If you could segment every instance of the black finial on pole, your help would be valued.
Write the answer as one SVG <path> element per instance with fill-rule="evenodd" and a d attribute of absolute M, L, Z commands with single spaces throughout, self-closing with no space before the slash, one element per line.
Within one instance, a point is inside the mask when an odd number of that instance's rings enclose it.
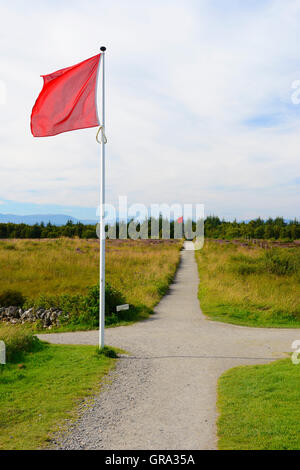
<path fill-rule="evenodd" d="M 103 52 L 107 51 L 106 50 L 106 47 L 102 46 L 101 48 L 100 46 L 100 50 Z"/>

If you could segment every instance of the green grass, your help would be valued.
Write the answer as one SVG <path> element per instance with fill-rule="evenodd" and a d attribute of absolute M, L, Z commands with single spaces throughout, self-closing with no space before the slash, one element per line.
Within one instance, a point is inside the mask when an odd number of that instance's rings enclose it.
<path fill-rule="evenodd" d="M 300 396 L 299 382 L 300 378 L 300 366 L 292 363 L 290 358 L 265 365 L 237 367 L 223 374 L 219 380 L 218 393 L 218 408 L 220 415 L 218 421 L 219 448 L 224 450 L 228 449 L 239 450 L 300 450 L 300 410 L 299 406 Z"/>
<path fill-rule="evenodd" d="M 199 299 L 203 313 L 213 320 L 248 326 L 261 327 L 279 327 L 296 328 L 300 327 L 300 297 L 299 293 L 300 269 L 300 248 L 274 248 L 270 251 L 255 247 L 249 248 L 232 244 L 225 245 L 212 242 L 206 242 L 205 247 L 196 253 L 196 258 L 198 266 L 200 279 L 199 292 Z"/>
<path fill-rule="evenodd" d="M 115 360 L 107 357 L 108 351 L 100 355 L 93 346 L 50 345 L 44 343 L 42 348 L 38 351 L 23 354 L 21 363 L 9 363 L 2 367 L 0 374 L 0 449 L 10 450 L 35 449 L 46 446 L 53 432 L 57 430 L 59 425 L 64 426 L 65 420 L 75 418 L 77 406 L 85 397 L 93 395 L 99 388 L 100 381 L 110 368 L 114 366 Z"/>

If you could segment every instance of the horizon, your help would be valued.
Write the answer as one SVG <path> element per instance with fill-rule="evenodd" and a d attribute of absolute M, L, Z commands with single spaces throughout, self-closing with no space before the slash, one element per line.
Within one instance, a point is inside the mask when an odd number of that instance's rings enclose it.
<path fill-rule="evenodd" d="M 96 224 L 100 221 L 97 219 L 88 219 L 73 217 L 72 215 L 64 213 L 41 213 L 25 214 L 3 213 L 0 212 L 0 223 L 12 223 L 17 225 L 19 224 L 32 225 L 32 223 L 20 222 L 4 221 L 6 222 L 1 221 L 1 216 L 10 216 L 22 218 L 22 217 L 27 218 L 33 217 L 40 218 L 40 221 L 34 222 L 38 224 L 45 223 L 45 218 L 49 216 L 49 221 L 53 226 L 55 223 L 50 221 L 50 218 L 59 217 L 65 217 L 67 221 L 70 221 L 74 223 L 85 223 L 88 225 Z M 219 216 L 215 214 L 208 214 L 204 216 L 204 222 L 208 219 L 215 218 L 219 219 L 221 222 L 230 223 L 236 222 L 239 224 L 248 223 L 252 221 L 262 220 L 265 224 L 269 220 L 274 221 L 278 219 L 283 220 L 287 224 L 295 222 L 299 224 L 299 219 L 296 217 L 289 219 L 283 218 L 285 217 L 279 215 L 275 217 L 269 217 L 265 218 L 257 217 L 253 219 L 226 219 L 225 217 Z M 121 218 L 117 215 L 116 220 L 115 218 L 114 223 L 118 223 L 126 221 L 128 222 L 132 220 L 139 222 L 143 221 L 145 219 L 128 216 L 127 219 Z M 163 218 L 168 220 L 171 222 L 176 220 L 176 217 L 174 215 L 169 217 L 167 215 L 161 214 Z M 112 223 L 112 219 L 107 219 L 105 223 L 109 225 Z M 183 220 L 190 220 L 190 217 L 184 217 Z M 196 217 L 192 217 L 192 221 L 196 221 Z M 150 220 L 151 216 L 148 216 L 147 220 Z M 159 218 L 154 216 L 157 220 Z"/>

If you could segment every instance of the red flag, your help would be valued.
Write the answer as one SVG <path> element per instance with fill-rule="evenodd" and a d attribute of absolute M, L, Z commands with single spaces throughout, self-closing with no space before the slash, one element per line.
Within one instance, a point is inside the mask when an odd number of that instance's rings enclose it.
<path fill-rule="evenodd" d="M 38 137 L 53 136 L 65 132 L 73 130 L 98 126 L 99 122 L 97 111 L 96 98 L 97 75 L 101 53 L 76 65 L 62 69 L 51 74 L 42 76 L 44 80 L 44 86 L 34 105 L 31 116 L 31 131 L 34 137 Z"/>

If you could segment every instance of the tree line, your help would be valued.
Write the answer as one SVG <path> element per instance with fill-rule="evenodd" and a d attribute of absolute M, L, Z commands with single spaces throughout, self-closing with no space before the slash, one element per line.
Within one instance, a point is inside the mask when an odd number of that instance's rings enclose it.
<path fill-rule="evenodd" d="M 223 220 L 216 216 L 210 216 L 205 219 L 204 226 L 205 237 L 209 238 L 232 239 L 240 238 L 245 239 L 260 239 L 293 240 L 300 239 L 300 222 L 296 219 L 292 221 L 285 221 L 281 216 L 274 219 L 270 218 L 266 220 L 259 218 L 245 222 L 239 222 L 235 221 L 231 222 Z M 0 239 L 11 239 L 16 238 L 25 239 L 54 238 L 67 237 L 72 238 L 76 237 L 86 239 L 93 238 L 97 238 L 96 225 L 86 225 L 79 222 L 74 224 L 71 220 L 62 226 L 57 226 L 50 223 L 46 224 L 42 223 L 33 225 L 8 223 L 0 223 Z M 167 221 L 161 216 L 158 220 L 149 219 L 140 224 L 135 222 L 136 231 L 141 230 L 145 236 L 151 238 L 151 224 L 156 223 L 158 227 L 159 238 L 162 237 L 163 224 Z M 126 223 L 117 223 L 113 226 L 106 226 L 106 230 L 113 234 L 117 238 L 126 236 L 131 220 Z M 170 221 L 170 238 L 174 238 L 174 233 L 179 223 L 176 221 Z M 192 224 L 193 230 L 197 229 L 194 221 Z M 182 227 L 184 234 L 184 221 Z"/>
<path fill-rule="evenodd" d="M 238 222 L 236 221 L 230 222 L 222 220 L 218 217 L 211 216 L 206 218 L 205 223 L 205 236 L 208 238 L 233 239 L 237 238 L 248 239 L 270 239 L 291 241 L 300 239 L 300 222 L 296 219 L 292 221 L 285 221 L 282 217 L 272 218 L 265 220 L 259 218 L 244 222 Z"/>
<path fill-rule="evenodd" d="M 95 225 L 85 225 L 81 223 L 74 223 L 70 220 L 65 225 L 57 226 L 50 223 L 46 224 L 42 223 L 33 225 L 29 225 L 22 223 L 17 224 L 13 223 L 0 223 L 0 239 L 10 239 L 8 238 L 27 239 L 52 238 L 68 237 L 71 238 L 77 237 L 82 238 L 97 238 Z"/>

